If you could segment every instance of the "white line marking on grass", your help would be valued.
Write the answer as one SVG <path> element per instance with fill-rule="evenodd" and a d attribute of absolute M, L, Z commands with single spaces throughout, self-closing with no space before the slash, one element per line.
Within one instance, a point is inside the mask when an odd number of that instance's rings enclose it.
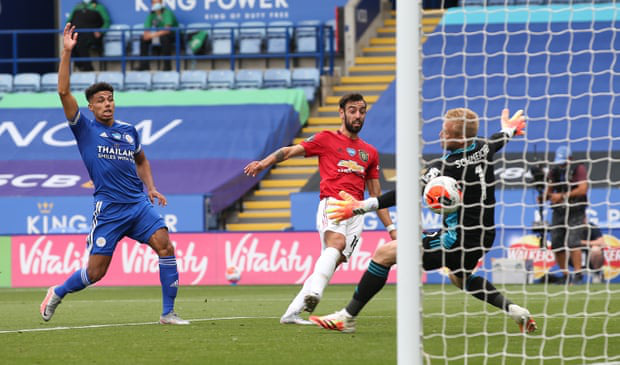
<path fill-rule="evenodd" d="M 150 325 L 160 325 L 160 322 L 141 322 L 137 323 L 127 323 L 107 324 L 76 326 L 48 327 L 12 330 L 0 330 L 0 334 L 22 333 L 33 332 L 42 332 L 55 331 L 81 329 L 96 329 L 101 328 L 122 327 L 141 326 Z M 248 316 L 241 316 L 239 317 L 231 317 L 207 318 L 189 319 L 190 322 L 217 321 L 248 319 L 279 319 L 279 317 L 270 317 Z M 391 316 L 367 316 L 364 318 L 391 318 Z"/>
<path fill-rule="evenodd" d="M 0 334 L 2 334 L 32 332 L 41 332 L 65 330 L 80 329 L 95 329 L 99 328 L 122 327 L 153 325 L 160 325 L 160 322 L 141 322 L 139 323 L 127 323 L 107 324 L 76 326 L 48 327 L 13 330 L 0 330 Z M 279 317 L 252 317 L 245 316 L 241 317 L 231 317 L 209 318 L 189 319 L 190 322 L 215 321 L 246 319 L 276 319 Z"/>

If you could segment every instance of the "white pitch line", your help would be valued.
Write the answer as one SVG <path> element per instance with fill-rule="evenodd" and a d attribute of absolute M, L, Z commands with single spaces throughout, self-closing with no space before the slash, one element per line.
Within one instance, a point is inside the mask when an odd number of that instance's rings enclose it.
<path fill-rule="evenodd" d="M 115 327 L 141 326 L 146 325 L 159 325 L 159 322 L 142 322 L 140 323 L 130 323 L 108 324 L 77 326 L 49 327 L 12 330 L 0 330 L 0 334 L 2 334 L 32 332 L 41 332 L 65 330 L 82 329 L 91 329 Z M 276 319 L 279 317 L 249 317 L 246 316 L 242 317 L 232 317 L 210 318 L 189 319 L 190 322 L 215 321 L 246 319 Z"/>

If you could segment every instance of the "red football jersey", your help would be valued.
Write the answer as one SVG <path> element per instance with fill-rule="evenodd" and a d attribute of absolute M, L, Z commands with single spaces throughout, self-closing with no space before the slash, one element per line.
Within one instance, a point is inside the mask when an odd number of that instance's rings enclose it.
<path fill-rule="evenodd" d="M 332 197 L 340 199 L 339 191 L 343 190 L 349 193 L 358 200 L 364 200 L 365 180 L 378 179 L 379 175 L 379 161 L 377 149 L 360 138 L 351 139 L 339 132 L 322 131 L 300 143 L 305 148 L 305 157 L 318 156 L 319 160 L 319 172 L 321 177 L 320 188 L 320 198 Z"/>

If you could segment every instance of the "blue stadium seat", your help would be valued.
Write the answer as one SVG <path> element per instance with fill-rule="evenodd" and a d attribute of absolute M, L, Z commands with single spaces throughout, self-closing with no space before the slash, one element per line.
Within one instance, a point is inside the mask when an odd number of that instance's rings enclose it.
<path fill-rule="evenodd" d="M 266 23 L 259 21 L 253 21 L 251 22 L 247 22 L 241 23 L 241 27 L 239 33 L 239 53 L 244 54 L 252 54 L 261 53 L 264 40 L 266 33 Z"/>
<path fill-rule="evenodd" d="M 263 80 L 263 74 L 261 70 L 243 69 L 238 71 L 237 71 L 235 79 L 235 84 L 237 88 L 262 88 Z"/>
<path fill-rule="evenodd" d="M 207 82 L 207 89 L 216 88 L 228 88 L 232 89 L 235 85 L 235 73 L 231 70 L 213 70 L 209 72 Z"/>
<path fill-rule="evenodd" d="M 96 79 L 96 74 L 93 72 L 76 72 L 71 74 L 70 79 L 70 86 L 72 91 L 82 91 L 86 89 L 90 86 L 95 83 Z"/>
<path fill-rule="evenodd" d="M 180 79 L 178 71 L 157 71 L 152 76 L 152 90 L 174 90 L 178 89 L 179 85 L 179 79 Z"/>
<path fill-rule="evenodd" d="M 238 23 L 234 22 L 220 22 L 215 24 L 212 33 L 212 53 L 218 55 L 225 54 L 229 54 L 233 52 L 239 32 L 238 27 Z"/>
<path fill-rule="evenodd" d="M 268 69 L 264 71 L 263 80 L 263 88 L 289 88 L 291 85 L 291 71 L 287 69 Z"/>
<path fill-rule="evenodd" d="M 105 34 L 103 38 L 104 52 L 104 56 L 112 57 L 117 56 L 121 56 L 126 45 L 129 41 L 131 36 L 130 26 L 126 24 L 112 24 L 109 29 Z"/>
<path fill-rule="evenodd" d="M 4 74 L 0 74 L 0 93 L 9 93 L 13 91 L 13 78 L 12 74 L 8 74 L 2 73 Z"/>
<path fill-rule="evenodd" d="M 36 73 L 22 73 L 14 76 L 13 83 L 13 92 L 38 92 L 40 89 L 40 75 Z"/>
<path fill-rule="evenodd" d="M 274 21 L 269 23 L 267 30 L 266 39 L 266 53 L 285 53 L 288 48 L 289 52 L 291 50 L 290 45 L 293 38 L 293 21 Z M 287 41 L 287 32 L 288 34 L 288 44 Z"/>
<path fill-rule="evenodd" d="M 207 83 L 207 71 L 199 70 L 194 70 L 190 71 L 185 71 L 181 73 L 180 80 L 180 89 L 206 89 Z"/>
<path fill-rule="evenodd" d="M 149 71 L 128 71 L 125 76 L 125 82 L 124 84 L 125 90 L 131 91 L 132 90 L 142 90 L 142 91 L 151 89 L 151 75 Z"/>
<path fill-rule="evenodd" d="M 336 38 L 336 21 L 333 19 L 326 21 L 323 28 L 324 34 L 324 46 L 325 51 L 329 51 L 330 49 L 330 27 L 331 29 L 331 35 L 332 33 L 334 38 L 333 49 L 335 53 L 337 49 Z"/>
<path fill-rule="evenodd" d="M 129 39 L 130 49 L 130 56 L 140 56 L 140 41 L 142 36 L 144 32 L 144 23 L 138 23 L 131 26 L 131 31 Z"/>
<path fill-rule="evenodd" d="M 298 68 L 293 70 L 291 80 L 291 87 L 298 88 L 302 88 L 306 95 L 306 99 L 311 103 L 313 102 L 315 97 L 316 91 L 320 84 L 320 74 L 318 69 L 312 68 Z"/>
<path fill-rule="evenodd" d="M 296 52 L 316 52 L 318 49 L 317 42 L 318 44 L 318 30 L 322 23 L 318 20 L 305 20 L 297 23 L 297 28 L 295 34 Z"/>
<path fill-rule="evenodd" d="M 105 82 L 111 85 L 116 91 L 120 91 L 124 89 L 124 77 L 122 73 L 113 71 L 106 72 L 100 72 L 97 77 L 97 82 Z"/>
<path fill-rule="evenodd" d="M 46 73 L 41 76 L 40 91 L 45 92 L 56 92 L 58 88 L 58 73 L 54 72 L 50 72 L 52 73 Z"/>

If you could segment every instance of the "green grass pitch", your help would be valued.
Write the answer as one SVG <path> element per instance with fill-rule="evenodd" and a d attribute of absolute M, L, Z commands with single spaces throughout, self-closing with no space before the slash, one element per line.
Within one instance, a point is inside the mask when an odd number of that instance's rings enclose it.
<path fill-rule="evenodd" d="M 191 326 L 164 326 L 156 324 L 161 306 L 159 287 L 95 287 L 67 296 L 50 322 L 43 322 L 37 311 L 46 289 L 0 289 L 0 364 L 157 364 L 161 363 L 200 364 L 396 364 L 396 287 L 390 284 L 370 302 L 358 319 L 356 333 L 347 335 L 310 326 L 282 325 L 277 321 L 300 286 L 239 286 L 214 287 L 180 287 L 176 310 L 184 318 L 193 320 Z M 424 350 L 433 364 L 490 364 L 494 363 L 517 364 L 581 364 L 580 353 L 596 359 L 620 359 L 619 333 L 620 329 L 620 297 L 610 294 L 604 285 L 571 287 L 566 291 L 560 287 L 528 286 L 526 297 L 521 286 L 500 287 L 516 302 L 525 303 L 536 316 L 540 328 L 534 335 L 522 336 L 515 325 L 502 313 L 449 286 L 427 285 L 424 289 Z M 340 308 L 350 300 L 354 285 L 332 285 L 327 290 L 316 312 L 324 315 Z M 450 361 L 440 360 L 435 356 L 446 356 Z M 464 348 L 469 354 L 466 360 L 463 356 Z"/>

